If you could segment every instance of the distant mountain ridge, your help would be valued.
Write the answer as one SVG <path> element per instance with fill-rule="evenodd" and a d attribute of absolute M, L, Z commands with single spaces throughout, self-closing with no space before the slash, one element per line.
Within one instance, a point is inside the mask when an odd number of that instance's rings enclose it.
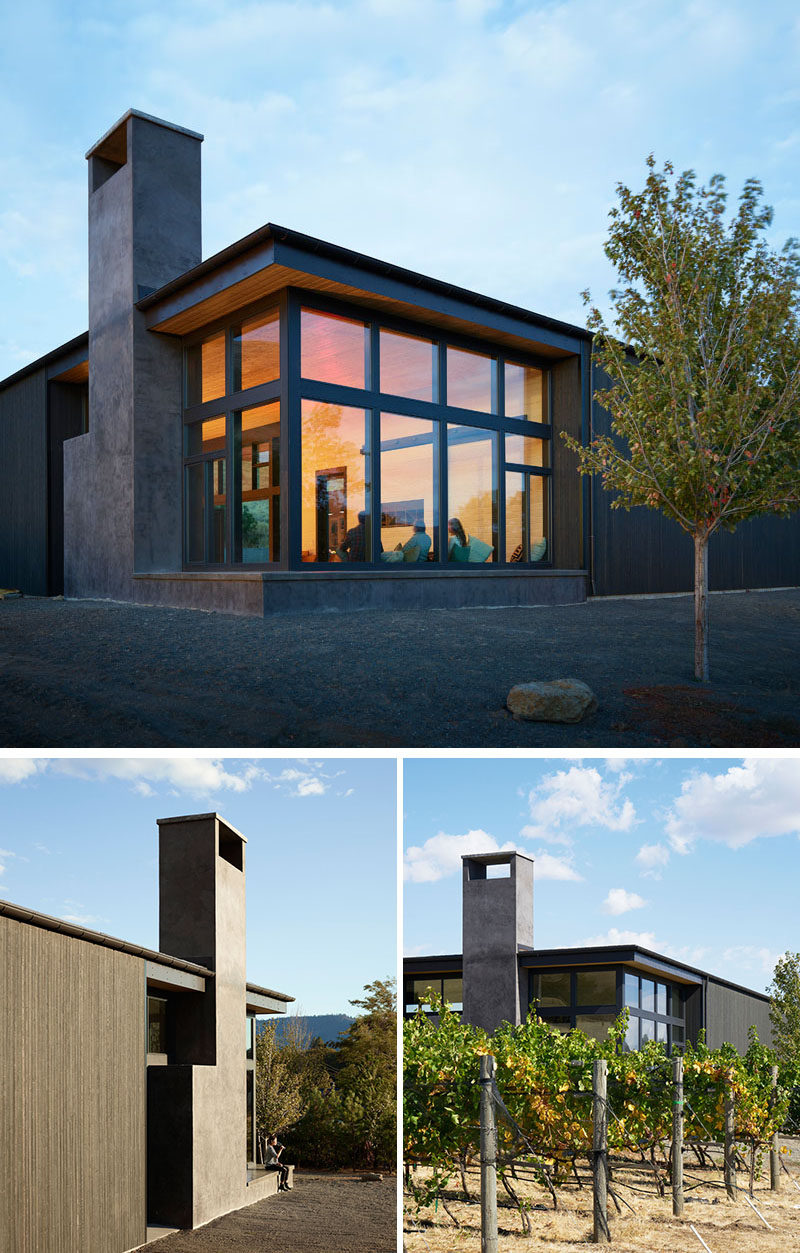
<path fill-rule="evenodd" d="M 280 1042 L 293 1028 L 296 1023 L 307 1036 L 309 1044 L 314 1038 L 319 1037 L 326 1043 L 335 1043 L 340 1035 L 349 1028 L 356 1018 L 344 1014 L 317 1015 L 279 1017 L 274 1019 L 276 1030 L 276 1037 Z M 263 1020 L 258 1025 L 261 1030 Z"/>

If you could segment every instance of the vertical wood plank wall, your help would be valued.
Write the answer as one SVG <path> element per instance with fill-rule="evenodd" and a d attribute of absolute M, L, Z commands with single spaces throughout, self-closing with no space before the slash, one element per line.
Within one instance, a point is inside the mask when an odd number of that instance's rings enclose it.
<path fill-rule="evenodd" d="M 0 587 L 16 588 L 31 594 L 46 595 L 48 546 L 47 521 L 48 499 L 47 394 L 46 370 L 43 368 L 0 393 L 0 570 Z"/>
<path fill-rule="evenodd" d="M 709 979 L 707 990 L 707 1013 L 708 1017 L 707 1040 L 709 1047 L 716 1048 L 726 1041 L 731 1041 L 740 1052 L 746 1051 L 749 1043 L 748 1034 L 750 1025 L 755 1024 L 761 1042 L 768 1045 L 772 1044 L 772 1035 L 768 1004 L 747 994 Z"/>
<path fill-rule="evenodd" d="M 552 442 L 553 472 L 553 563 L 560 569 L 583 569 L 582 494 L 582 482 L 577 470 L 577 458 L 559 437 L 560 430 L 581 438 L 581 403 L 580 358 L 573 357 L 553 366 L 551 374 L 553 393 L 552 411 L 554 436 Z"/>
<path fill-rule="evenodd" d="M 146 1240 L 144 971 L 141 959 L 0 916 L 0 1228 L 0 1248 L 5 1253 L 122 1253 Z"/>

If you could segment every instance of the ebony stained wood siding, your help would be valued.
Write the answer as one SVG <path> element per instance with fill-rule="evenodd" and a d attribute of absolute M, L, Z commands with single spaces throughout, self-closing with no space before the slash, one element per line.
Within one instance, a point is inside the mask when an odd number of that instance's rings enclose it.
<path fill-rule="evenodd" d="M 31 594 L 47 595 L 48 553 L 48 457 L 47 434 L 47 388 L 46 369 L 42 368 L 0 392 L 0 587 L 15 588 Z"/>
<path fill-rule="evenodd" d="M 592 479 L 593 589 L 595 595 L 684 592 L 693 590 L 694 558 L 692 539 L 678 525 L 655 510 L 639 507 L 628 511 L 611 509 L 614 494 L 604 491 L 599 478 Z M 734 533 L 716 533 L 709 543 L 709 583 L 711 590 L 800 586 L 800 512 L 787 519 L 770 516 L 759 517 L 739 525 Z M 593 402 L 592 411 L 593 435 L 610 434 L 610 421 L 607 412 Z M 594 369 L 593 388 L 607 386 L 607 376 Z"/>
<path fill-rule="evenodd" d="M 772 1038 L 768 1003 L 745 992 L 728 987 L 709 978 L 706 992 L 707 1028 L 706 1042 L 712 1049 L 729 1040 L 742 1053 L 749 1045 L 748 1033 L 751 1025 L 756 1027 L 761 1042 L 770 1046 Z"/>
<path fill-rule="evenodd" d="M 581 435 L 581 401 L 580 358 L 576 356 L 554 366 L 551 371 L 553 434 L 552 446 L 553 466 L 553 560 L 556 568 L 565 569 L 583 569 L 582 508 L 582 491 L 581 478 L 577 471 L 577 459 L 560 438 L 560 432 L 565 431 L 579 439 Z"/>
<path fill-rule="evenodd" d="M 6 1253 L 121 1253 L 145 1241 L 145 999 L 143 962 L 138 958 L 0 916 L 0 1192 L 0 1248 Z"/>

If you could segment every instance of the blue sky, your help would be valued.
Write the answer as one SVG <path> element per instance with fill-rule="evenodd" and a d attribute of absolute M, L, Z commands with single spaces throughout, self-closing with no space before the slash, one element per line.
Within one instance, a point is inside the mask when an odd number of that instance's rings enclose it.
<path fill-rule="evenodd" d="M 800 878 L 800 763 L 795 756 L 732 759 L 674 758 L 599 759 L 414 759 L 406 762 L 404 784 L 404 947 L 407 955 L 461 952 L 461 857 L 465 854 L 516 848 L 534 857 L 534 946 L 540 948 L 634 941 L 760 991 L 769 985 L 777 956 L 798 949 L 797 895 Z"/>
<path fill-rule="evenodd" d="M 248 979 L 296 997 L 295 1012 L 318 1013 L 353 1012 L 347 1002 L 360 995 L 364 984 L 396 973 L 396 765 L 394 760 L 341 758 L 336 760 L 170 758 L 161 755 L 144 758 L 0 758 L 0 803 L 3 819 L 0 854 L 0 898 L 158 950 L 157 818 L 217 811 L 246 837 Z"/>
<path fill-rule="evenodd" d="M 800 14 L 792 0 L 772 0 L 762 8 L 743 0 L 332 0 L 102 0 L 32 0 L 3 8 L 0 65 L 0 378 L 86 329 L 86 150 L 131 106 L 204 133 L 204 256 L 271 220 L 569 321 L 584 320 L 579 294 L 588 285 L 600 299 L 613 281 L 601 251 L 616 181 L 640 185 L 648 151 L 704 179 L 721 170 L 736 196 L 746 176 L 759 176 L 775 209 L 774 243 L 800 232 Z"/>

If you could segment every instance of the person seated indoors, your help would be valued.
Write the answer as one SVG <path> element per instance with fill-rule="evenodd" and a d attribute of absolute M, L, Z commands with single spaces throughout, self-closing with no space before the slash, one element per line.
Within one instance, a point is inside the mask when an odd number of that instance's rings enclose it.
<path fill-rule="evenodd" d="M 474 536 L 467 536 L 459 518 L 454 517 L 448 520 L 448 560 L 458 562 L 475 564 L 487 562 L 493 555 L 493 549 L 492 545 Z"/>
<path fill-rule="evenodd" d="M 426 562 L 431 546 L 431 538 L 426 532 L 425 522 L 414 524 L 414 532 L 410 539 L 402 546 L 403 560 L 407 562 Z"/>
<path fill-rule="evenodd" d="M 363 562 L 369 560 L 368 553 L 367 512 L 362 510 L 358 514 L 357 525 L 347 531 L 344 539 L 336 552 L 340 561 Z M 379 542 L 378 549 L 382 554 L 382 546 Z"/>
<path fill-rule="evenodd" d="M 448 561 L 467 561 L 466 551 L 469 545 L 469 541 L 459 518 L 453 517 L 448 520 Z M 462 554 L 459 550 L 465 550 Z"/>

